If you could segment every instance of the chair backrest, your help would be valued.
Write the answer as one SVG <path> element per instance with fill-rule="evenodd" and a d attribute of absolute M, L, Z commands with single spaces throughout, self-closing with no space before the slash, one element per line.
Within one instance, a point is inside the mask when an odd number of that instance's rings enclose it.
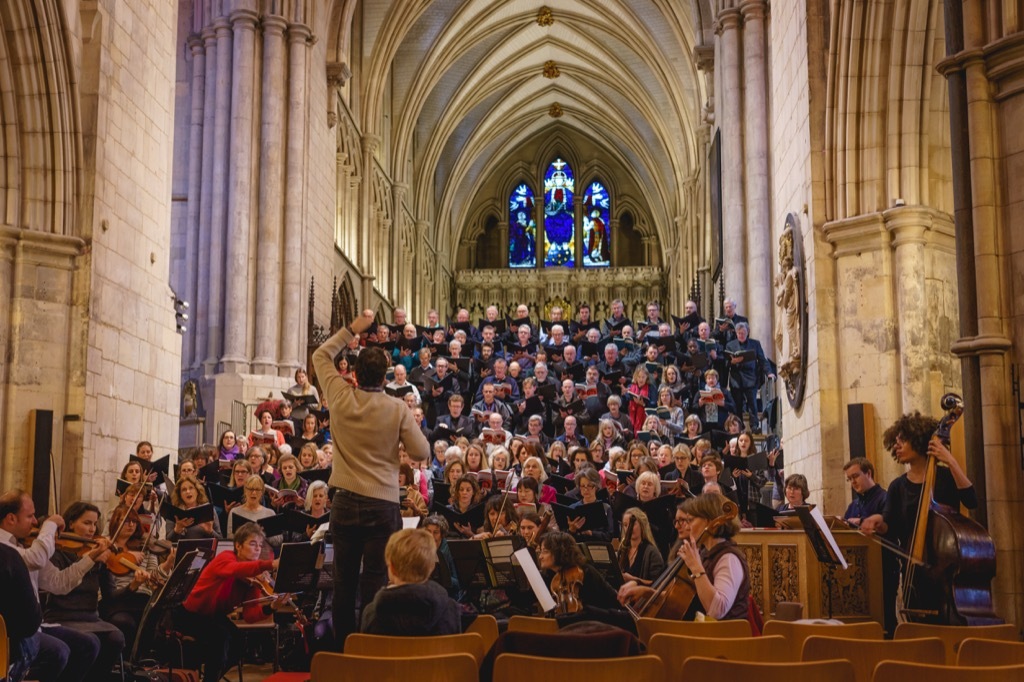
<path fill-rule="evenodd" d="M 946 644 L 946 665 L 955 665 L 960 644 L 966 638 L 979 638 L 1008 641 L 1018 641 L 1019 637 L 1016 626 L 1011 624 L 1007 624 L 980 626 L 957 626 L 935 625 L 916 623 L 900 623 L 896 628 L 893 639 L 914 639 L 926 637 L 938 637 Z"/>
<path fill-rule="evenodd" d="M 518 654 L 502 654 L 495 660 L 493 682 L 521 682 L 525 680 L 557 680 L 561 682 L 622 682 L 627 679 L 639 682 L 658 682 L 664 678 L 664 665 L 658 657 L 651 655 L 606 659 L 581 659 L 543 658 Z"/>
<path fill-rule="evenodd" d="M 876 666 L 881 660 L 889 660 L 942 665 L 945 660 L 945 647 L 941 639 L 935 638 L 927 638 L 897 641 L 893 640 L 853 640 L 836 637 L 812 636 L 805 639 L 801 661 L 817 661 L 844 658 L 850 661 L 853 665 L 857 682 L 870 682 Z"/>
<path fill-rule="evenodd" d="M 483 637 L 478 633 L 466 633 L 453 635 L 413 637 L 385 636 L 354 633 L 348 636 L 345 642 L 345 652 L 353 655 L 379 657 L 405 657 L 439 655 L 455 653 L 467 653 L 475 657 L 478 667 L 486 654 Z"/>
<path fill-rule="evenodd" d="M 732 661 L 700 657 L 691 657 L 684 663 L 679 675 L 674 679 L 691 680 L 755 680 L 759 682 L 793 682 L 793 680 L 828 680 L 828 682 L 856 682 L 852 665 L 848 660 L 838 660 L 807 662 L 789 662 L 779 663 Z"/>
<path fill-rule="evenodd" d="M 752 636 L 749 622 L 744 620 L 708 621 L 702 622 L 673 620 L 650 618 L 639 618 L 636 624 L 639 639 L 646 645 L 654 634 L 661 633 L 710 638 L 748 638 Z"/>
<path fill-rule="evenodd" d="M 803 605 L 799 602 L 790 602 L 785 601 L 777 603 L 774 619 L 785 621 L 795 621 L 803 618 Z"/>
<path fill-rule="evenodd" d="M 805 623 L 770 620 L 765 623 L 763 635 L 783 635 L 789 643 L 792 658 L 790 660 L 799 661 L 806 638 L 815 635 L 860 640 L 881 640 L 885 636 L 882 627 L 879 623 L 871 621 L 861 623 L 837 625 L 816 623 Z"/>
<path fill-rule="evenodd" d="M 485 651 L 489 650 L 497 639 L 499 634 L 498 626 L 496 618 L 492 615 L 486 615 L 482 614 L 477 616 L 471 624 L 465 630 L 466 633 L 477 633 L 483 636 Z"/>
<path fill-rule="evenodd" d="M 507 631 L 511 631 L 532 632 L 544 634 L 548 634 L 558 632 L 559 625 L 557 620 L 550 618 L 544 618 L 516 615 L 514 615 L 509 618 Z"/>
<path fill-rule="evenodd" d="M 648 653 L 659 657 L 665 665 L 666 674 L 665 678 L 666 682 L 681 680 L 680 673 L 686 660 L 692 657 L 700 657 L 739 661 L 788 662 L 789 649 L 785 638 L 778 636 L 735 638 L 693 637 L 663 633 L 655 633 L 647 644 Z"/>
<path fill-rule="evenodd" d="M 1024 664 L 1024 642 L 974 638 L 970 637 L 961 641 L 957 657 L 957 666 L 995 666 Z"/>
<path fill-rule="evenodd" d="M 988 667 L 970 667 L 940 666 L 905 662 L 883 661 L 877 665 L 872 682 L 904 682 L 922 680 L 929 682 L 1020 682 L 1024 677 L 1024 665 Z"/>
<path fill-rule="evenodd" d="M 395 680 L 415 680 L 419 682 L 474 682 L 478 680 L 478 664 L 472 655 L 465 653 L 450 654 L 437 656 L 395 657 L 384 658 L 319 652 L 312 659 L 309 682 L 364 682 L 371 679 L 380 682 Z"/>

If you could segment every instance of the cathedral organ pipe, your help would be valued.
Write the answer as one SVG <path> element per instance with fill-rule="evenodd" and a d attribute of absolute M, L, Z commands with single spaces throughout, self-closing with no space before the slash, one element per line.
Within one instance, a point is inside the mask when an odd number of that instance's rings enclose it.
<path fill-rule="evenodd" d="M 221 354 L 224 304 L 225 263 L 224 253 L 226 221 L 228 172 L 227 168 L 231 105 L 232 44 L 232 29 L 227 17 L 217 17 L 214 23 L 217 43 L 215 94 L 215 108 L 212 174 L 210 181 L 212 188 L 210 200 L 211 207 L 209 253 L 209 303 L 206 317 L 207 339 L 207 352 L 205 364 L 205 373 L 213 374 Z"/>
<path fill-rule="evenodd" d="M 262 19 L 263 38 L 260 137 L 258 239 L 254 249 L 267 255 L 255 259 L 256 273 L 255 355 L 253 361 L 253 372 L 257 374 L 276 374 L 279 355 L 278 316 L 264 313 L 281 310 L 282 259 L 276 257 L 282 244 L 282 224 L 283 212 L 282 199 L 284 159 L 284 104 L 278 94 L 285 90 L 285 68 L 286 58 L 284 44 L 285 18 L 271 15 Z"/>
<path fill-rule="evenodd" d="M 249 372 L 249 359 L 247 355 L 248 320 L 254 312 L 249 296 L 249 256 L 253 248 L 259 248 L 250 240 L 252 198 L 253 138 L 255 31 L 258 18 L 254 11 L 237 10 L 231 14 L 231 23 L 234 31 L 233 52 L 233 77 L 231 85 L 231 121 L 227 227 L 224 317 L 224 351 L 221 364 L 226 372 L 240 371 Z"/>

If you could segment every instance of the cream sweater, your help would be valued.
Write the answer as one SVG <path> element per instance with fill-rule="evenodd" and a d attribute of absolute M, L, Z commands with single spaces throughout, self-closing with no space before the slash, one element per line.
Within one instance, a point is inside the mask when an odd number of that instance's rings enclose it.
<path fill-rule="evenodd" d="M 332 360 L 353 338 L 347 328 L 343 328 L 316 350 L 312 358 L 319 382 L 330 410 L 332 439 L 334 444 L 333 467 L 329 484 L 366 496 L 397 503 L 399 499 L 399 464 L 398 443 L 403 443 L 409 457 L 414 461 L 424 461 L 430 454 L 430 445 L 413 420 L 412 413 L 403 401 L 380 392 L 356 389 L 339 375 Z"/>

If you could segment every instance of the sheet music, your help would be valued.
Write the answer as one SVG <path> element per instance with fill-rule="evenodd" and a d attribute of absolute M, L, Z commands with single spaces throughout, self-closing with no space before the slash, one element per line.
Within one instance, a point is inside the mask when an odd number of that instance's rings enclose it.
<path fill-rule="evenodd" d="M 818 527 L 821 533 L 825 538 L 844 570 L 848 568 L 848 564 L 842 552 L 830 530 L 819 507 L 815 506 L 810 511 L 810 515 Z"/>
<path fill-rule="evenodd" d="M 556 603 L 542 577 L 528 549 L 524 548 L 514 552 L 514 556 L 516 557 L 528 580 L 532 590 L 538 601 L 543 612 L 547 612 L 552 610 L 556 607 Z"/>
<path fill-rule="evenodd" d="M 403 529 L 416 529 L 418 526 L 421 520 L 419 516 L 414 516 L 412 517 L 402 517 Z"/>

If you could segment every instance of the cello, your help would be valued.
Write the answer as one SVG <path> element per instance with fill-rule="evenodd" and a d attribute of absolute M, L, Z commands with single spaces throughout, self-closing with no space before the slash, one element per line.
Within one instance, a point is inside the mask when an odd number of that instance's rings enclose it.
<path fill-rule="evenodd" d="M 950 625 L 972 626 L 1003 623 L 993 610 L 991 584 L 996 571 L 995 548 L 991 537 L 984 527 L 960 513 L 959 509 L 937 502 L 934 498 L 937 463 L 935 457 L 926 455 L 928 461 L 908 553 L 911 560 L 906 566 L 900 587 L 899 612 L 906 621 Z M 946 412 L 934 434 L 945 447 L 949 448 L 951 428 L 963 413 L 963 401 L 957 394 L 947 393 L 940 403 Z"/>

